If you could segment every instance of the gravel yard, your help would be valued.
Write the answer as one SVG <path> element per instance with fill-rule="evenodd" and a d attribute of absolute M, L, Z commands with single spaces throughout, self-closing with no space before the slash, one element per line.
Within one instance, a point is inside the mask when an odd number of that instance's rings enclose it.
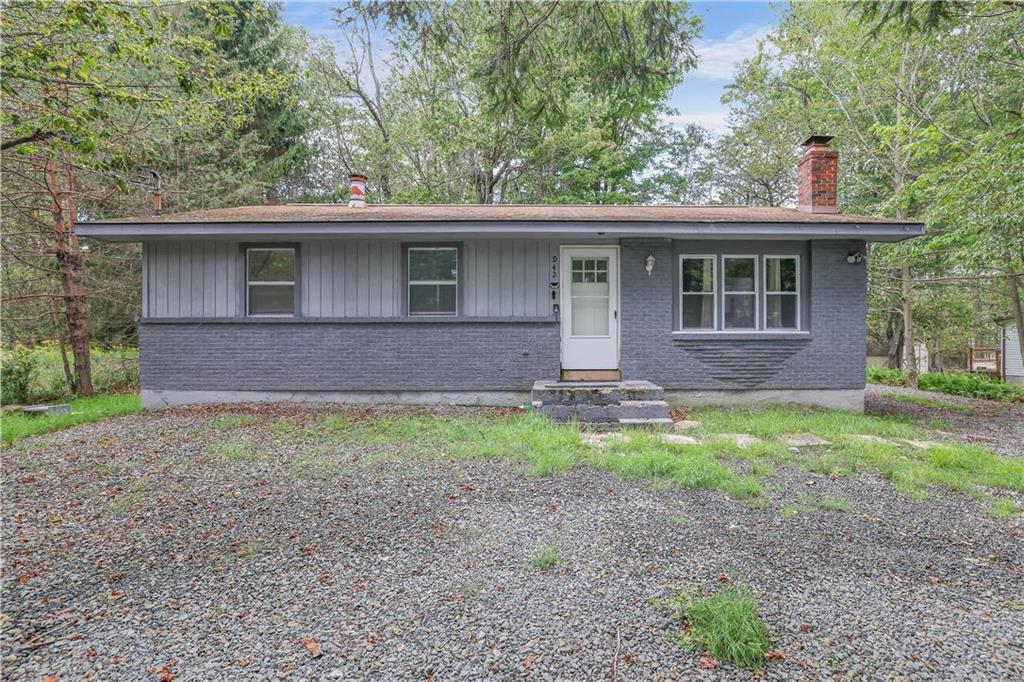
<path fill-rule="evenodd" d="M 828 476 L 781 466 L 766 476 L 763 505 L 743 505 L 717 490 L 690 490 L 621 479 L 589 466 L 537 477 L 515 462 L 414 457 L 389 444 L 297 436 L 337 408 L 273 408 L 232 415 L 216 411 L 174 411 L 126 416 L 21 441 L 3 452 L 3 678 L 14 679 L 212 680 L 217 679 L 746 679 L 759 676 L 684 650 L 676 640 L 681 627 L 661 603 L 682 590 L 704 595 L 732 584 L 750 589 L 773 636 L 766 677 L 778 679 L 865 678 L 1024 679 L 1024 547 L 1021 517 L 992 518 L 982 500 L 951 491 L 915 502 L 877 475 Z M 560 561 L 544 570 L 531 561 L 540 547 L 554 548 Z M 895 402 L 873 394 L 872 410 Z M 848 500 L 846 512 L 824 501 Z"/>
<path fill-rule="evenodd" d="M 944 436 L 964 442 L 982 444 L 1001 454 L 1017 456 L 1024 456 L 1024 404 L 1010 404 L 923 391 L 909 388 L 870 384 L 866 388 L 866 409 L 871 413 L 889 415 L 902 415 L 921 420 L 937 419 L 944 423 L 940 428 Z M 958 406 L 953 408 L 918 404 L 906 401 L 908 396 Z M 895 396 L 904 396 L 902 401 Z"/>

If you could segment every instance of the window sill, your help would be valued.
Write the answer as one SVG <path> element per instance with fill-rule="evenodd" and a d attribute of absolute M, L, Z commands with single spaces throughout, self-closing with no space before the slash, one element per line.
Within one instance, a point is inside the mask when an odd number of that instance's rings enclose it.
<path fill-rule="evenodd" d="M 810 331 L 780 331 L 776 332 L 766 331 L 716 331 L 672 331 L 673 340 L 683 341 L 698 340 L 713 340 L 718 341 L 722 340 L 739 341 L 752 340 L 763 341 L 808 340 L 812 337 Z"/>

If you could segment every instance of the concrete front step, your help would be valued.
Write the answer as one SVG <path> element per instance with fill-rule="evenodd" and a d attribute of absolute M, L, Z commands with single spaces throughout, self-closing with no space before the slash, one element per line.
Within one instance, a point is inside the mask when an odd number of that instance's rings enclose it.
<path fill-rule="evenodd" d="M 558 422 L 576 421 L 597 428 L 613 428 L 623 426 L 641 426 L 661 429 L 671 428 L 672 424 L 662 388 L 649 382 L 636 380 L 616 382 L 585 382 L 539 381 L 535 383 L 532 396 L 534 409 Z"/>
<path fill-rule="evenodd" d="M 617 422 L 623 419 L 658 419 L 665 418 L 668 413 L 668 404 L 663 400 L 628 400 L 613 404 L 604 404 L 596 405 L 583 403 L 575 405 L 561 404 L 546 404 L 540 401 L 535 401 L 535 406 L 538 412 L 558 421 L 568 421 L 572 419 L 582 422 Z"/>
<path fill-rule="evenodd" d="M 647 381 L 632 380 L 615 382 L 581 382 L 539 381 L 535 382 L 532 393 L 533 400 L 548 405 L 606 405 L 617 404 L 623 401 L 639 401 L 664 400 L 664 390 L 659 386 Z"/>

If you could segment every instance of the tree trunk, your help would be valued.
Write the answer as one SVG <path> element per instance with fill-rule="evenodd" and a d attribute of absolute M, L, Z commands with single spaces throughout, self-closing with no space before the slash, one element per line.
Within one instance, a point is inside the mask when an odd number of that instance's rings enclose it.
<path fill-rule="evenodd" d="M 61 322 L 59 306 L 57 300 L 59 293 L 56 288 L 55 283 L 51 283 L 51 294 L 49 298 L 51 316 L 53 320 L 55 332 L 58 340 L 63 369 L 67 386 L 70 391 L 74 394 L 76 385 L 75 378 L 70 366 L 67 353 L 67 345 L 63 326 Z"/>
<path fill-rule="evenodd" d="M 917 368 L 914 350 L 912 291 L 911 275 L 909 262 L 905 260 L 901 266 L 901 289 L 903 324 L 903 362 L 907 385 L 913 388 L 917 388 Z"/>
<path fill-rule="evenodd" d="M 94 396 L 91 373 L 88 315 L 81 250 L 74 226 L 77 210 L 75 198 L 75 177 L 72 164 L 67 163 L 67 192 L 62 191 L 55 160 L 47 162 L 47 179 L 54 200 L 53 205 L 55 245 L 54 249 L 63 291 L 66 315 L 75 368 L 75 391 L 78 396 Z"/>
<path fill-rule="evenodd" d="M 891 369 L 900 369 L 901 364 L 902 346 L 902 317 L 894 311 L 888 311 L 886 314 L 886 324 L 885 328 L 887 347 L 887 367 Z"/>
<path fill-rule="evenodd" d="M 1018 343 L 1020 349 L 1021 357 L 1024 358 L 1024 307 L 1021 300 L 1021 286 L 1017 276 L 1013 274 L 1013 264 L 1008 255 L 1006 258 L 1008 269 L 1007 284 L 1012 306 L 1014 322 L 1016 327 Z"/>

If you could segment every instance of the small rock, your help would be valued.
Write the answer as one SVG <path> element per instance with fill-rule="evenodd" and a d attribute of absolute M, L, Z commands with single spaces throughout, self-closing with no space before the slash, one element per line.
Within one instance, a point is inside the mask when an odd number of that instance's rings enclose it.
<path fill-rule="evenodd" d="M 783 436 L 782 440 L 786 445 L 799 447 L 806 446 L 817 446 L 830 445 L 832 442 L 819 437 L 812 433 L 791 433 Z"/>
<path fill-rule="evenodd" d="M 597 433 L 588 433 L 581 434 L 581 438 L 585 444 L 600 448 L 607 448 L 611 442 L 628 442 L 628 437 L 624 434 L 619 432 Z"/>
<path fill-rule="evenodd" d="M 679 434 L 659 434 L 659 439 L 670 444 L 685 445 L 696 445 L 700 444 L 700 441 L 692 437 Z"/>
<path fill-rule="evenodd" d="M 853 434 L 849 437 L 867 442 L 869 442 L 890 445 L 894 445 L 894 442 L 881 437 L 869 434 Z"/>
<path fill-rule="evenodd" d="M 942 443 L 934 441 L 923 441 L 904 439 L 900 441 L 918 449 L 927 449 L 937 447 L 943 447 Z"/>
<path fill-rule="evenodd" d="M 746 449 L 762 441 L 758 438 L 749 434 L 737 433 L 721 433 L 714 436 L 718 438 L 731 441 L 736 445 L 742 449 Z"/>
<path fill-rule="evenodd" d="M 697 428 L 701 425 L 701 422 L 694 420 L 682 420 L 674 422 L 673 428 L 677 431 L 682 431 L 691 430 Z"/>

